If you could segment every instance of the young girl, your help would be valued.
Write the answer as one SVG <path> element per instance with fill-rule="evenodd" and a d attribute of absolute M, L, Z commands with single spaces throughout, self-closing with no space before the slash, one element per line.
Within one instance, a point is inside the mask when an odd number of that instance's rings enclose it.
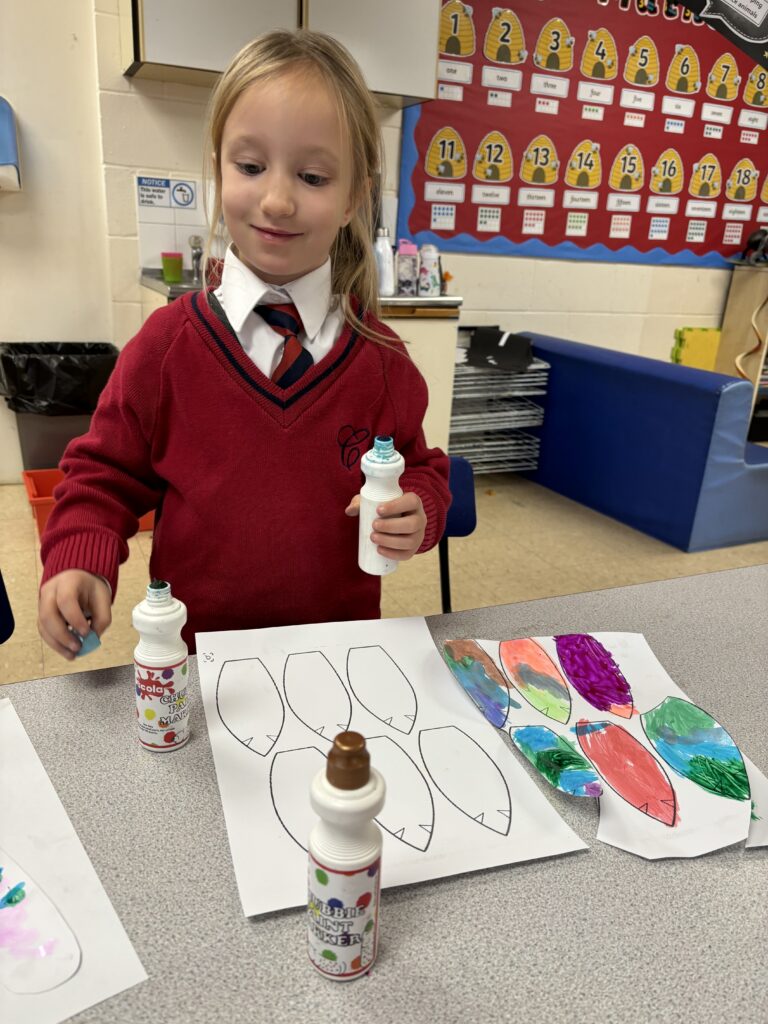
<path fill-rule="evenodd" d="M 371 536 L 381 554 L 403 561 L 434 546 L 442 534 L 448 503 L 448 460 L 440 450 L 427 448 L 421 425 L 427 402 L 426 385 L 396 336 L 377 320 L 376 277 L 372 252 L 372 182 L 380 167 L 380 139 L 373 102 L 357 66 L 342 45 L 319 33 L 271 32 L 245 47 L 234 59 L 212 95 L 210 137 L 215 195 L 211 224 L 224 221 L 230 240 L 217 288 L 187 295 L 153 314 L 122 352 L 85 435 L 70 443 L 60 464 L 65 474 L 43 538 L 39 628 L 50 647 L 70 660 L 80 645 L 67 626 L 84 636 L 91 627 L 100 636 L 110 623 L 118 570 L 142 514 L 157 509 L 150 574 L 169 581 L 189 612 L 184 638 L 194 651 L 194 632 L 374 617 L 380 614 L 380 580 L 357 567 L 357 523 L 362 455 L 380 434 L 392 435 L 405 460 L 401 497 L 380 506 Z"/>

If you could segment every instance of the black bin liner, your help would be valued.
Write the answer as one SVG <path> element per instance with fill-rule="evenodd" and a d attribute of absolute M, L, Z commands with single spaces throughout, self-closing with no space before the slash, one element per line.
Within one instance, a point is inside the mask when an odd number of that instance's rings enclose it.
<path fill-rule="evenodd" d="M 82 415 L 92 413 L 113 369 L 119 352 L 113 344 L 102 342 L 30 342 L 12 343 L 0 343 L 0 392 L 10 409 L 18 413 L 32 413 L 50 416 Z"/>

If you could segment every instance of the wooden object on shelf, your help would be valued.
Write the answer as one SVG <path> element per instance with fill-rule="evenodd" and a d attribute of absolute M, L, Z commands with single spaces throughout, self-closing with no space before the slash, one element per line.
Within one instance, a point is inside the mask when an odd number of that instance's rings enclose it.
<path fill-rule="evenodd" d="M 740 377 L 736 362 L 737 358 L 746 377 L 754 387 L 753 407 L 757 396 L 761 375 L 766 358 L 766 341 L 768 334 L 768 264 L 753 265 L 747 264 L 736 264 L 733 268 L 730 286 L 724 314 L 721 337 L 715 368 L 716 372 Z M 762 341 L 760 347 L 751 321 L 757 310 L 756 321 Z"/>
<path fill-rule="evenodd" d="M 406 342 L 410 354 L 426 381 L 429 391 L 429 402 L 424 421 L 424 428 L 427 444 L 447 451 L 448 447 L 453 396 L 453 382 L 456 350 L 458 337 L 459 307 L 461 299 L 453 298 L 453 306 L 423 305 L 416 301 L 405 307 L 401 302 L 393 304 L 382 301 L 381 320 Z"/>

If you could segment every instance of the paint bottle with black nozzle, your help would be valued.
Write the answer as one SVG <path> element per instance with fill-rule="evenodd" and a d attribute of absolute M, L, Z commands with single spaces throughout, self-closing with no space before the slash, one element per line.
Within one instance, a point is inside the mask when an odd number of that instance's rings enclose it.
<path fill-rule="evenodd" d="M 380 504 L 401 496 L 403 492 L 399 485 L 399 479 L 405 467 L 404 458 L 395 450 L 392 436 L 376 436 L 374 446 L 362 458 L 361 467 L 366 479 L 360 493 L 358 549 L 358 564 L 361 570 L 373 575 L 385 576 L 398 568 L 398 561 L 381 556 L 371 538 L 373 523 L 377 516 L 377 508 Z"/>
<path fill-rule="evenodd" d="M 385 784 L 381 776 L 371 765 L 364 737 L 357 732 L 347 731 L 336 735 L 325 767 L 312 781 L 309 803 L 320 818 L 309 836 L 308 904 L 307 913 L 309 958 L 316 969 L 329 980 L 347 981 L 360 977 L 369 971 L 377 955 L 381 865 L 382 833 L 374 818 L 382 809 L 385 798 Z"/>
<path fill-rule="evenodd" d="M 145 749 L 153 751 L 177 750 L 186 743 L 189 737 L 188 668 L 188 649 L 180 634 L 187 618 L 187 609 L 181 601 L 172 596 L 170 583 L 154 579 L 148 586 L 146 598 L 133 609 L 132 622 L 140 637 L 134 653 L 136 709 L 140 742 Z"/>

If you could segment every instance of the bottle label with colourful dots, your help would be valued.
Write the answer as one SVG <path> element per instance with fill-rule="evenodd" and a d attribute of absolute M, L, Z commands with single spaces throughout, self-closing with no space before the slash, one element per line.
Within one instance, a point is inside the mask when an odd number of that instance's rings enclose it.
<path fill-rule="evenodd" d="M 187 657 L 182 660 L 163 668 L 145 666 L 135 659 L 135 687 L 139 740 L 144 747 L 155 751 L 179 749 L 189 738 L 188 670 Z"/>
<path fill-rule="evenodd" d="M 351 872 L 336 871 L 321 864 L 309 853 L 308 904 L 308 949 L 311 962 L 323 974 L 335 980 L 350 980 L 366 973 L 371 967 L 376 956 L 380 881 L 380 858 L 364 868 Z"/>

